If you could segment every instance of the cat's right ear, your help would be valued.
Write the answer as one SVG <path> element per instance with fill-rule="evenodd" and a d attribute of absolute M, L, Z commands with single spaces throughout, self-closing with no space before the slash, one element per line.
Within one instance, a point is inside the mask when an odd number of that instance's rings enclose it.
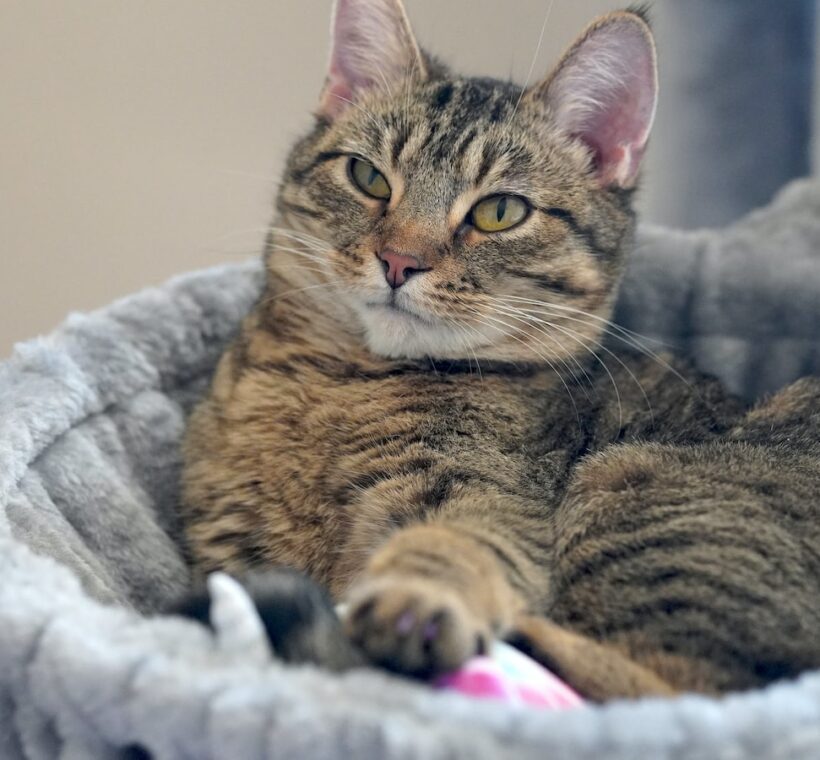
<path fill-rule="evenodd" d="M 584 142 L 593 154 L 596 175 L 601 185 L 630 188 L 635 185 L 654 119 L 658 92 L 657 56 L 652 32 L 643 13 L 639 11 L 623 11 L 609 14 L 592 23 L 570 49 L 550 76 L 543 82 L 530 89 L 530 96 L 545 102 L 551 110 L 556 125 L 568 134 Z"/>
<path fill-rule="evenodd" d="M 401 0 L 335 0 L 332 28 L 332 46 L 330 64 L 317 115 L 321 118 L 333 120 L 354 103 L 363 93 L 378 88 L 389 89 L 409 76 L 423 77 L 425 73 L 424 59 L 416 42 Z"/>

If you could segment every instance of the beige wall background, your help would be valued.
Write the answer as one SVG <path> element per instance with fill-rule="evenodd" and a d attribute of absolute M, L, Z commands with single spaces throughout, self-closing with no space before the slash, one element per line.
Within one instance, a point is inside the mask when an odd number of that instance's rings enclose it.
<path fill-rule="evenodd" d="M 69 311 L 90 309 L 181 272 L 256 254 L 260 249 L 278 171 L 291 141 L 311 122 L 309 114 L 323 81 L 331 0 L 4 0 L 0 4 L 0 331 L 0 358 L 10 351 L 14 342 L 52 329 Z M 406 0 L 416 31 L 424 45 L 467 72 L 526 79 L 550 0 Z M 625 4 L 606 0 L 554 0 L 543 43 L 535 60 L 534 77 L 540 76 L 593 15 Z"/>

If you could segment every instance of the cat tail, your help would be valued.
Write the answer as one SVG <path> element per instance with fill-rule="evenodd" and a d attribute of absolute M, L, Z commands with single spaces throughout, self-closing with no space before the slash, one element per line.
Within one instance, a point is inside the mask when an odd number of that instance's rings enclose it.
<path fill-rule="evenodd" d="M 599 702 L 620 698 L 633 699 L 644 697 L 672 697 L 680 692 L 651 670 L 633 660 L 615 648 L 564 628 L 544 618 L 533 616 L 520 616 L 515 622 L 512 633 L 506 637 L 507 642 L 514 646 L 545 667 L 590 701 Z"/>

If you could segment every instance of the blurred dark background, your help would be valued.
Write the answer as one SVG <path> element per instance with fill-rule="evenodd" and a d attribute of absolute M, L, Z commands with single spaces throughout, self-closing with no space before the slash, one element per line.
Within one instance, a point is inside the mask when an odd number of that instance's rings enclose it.
<path fill-rule="evenodd" d="M 646 208 L 650 220 L 678 227 L 724 226 L 751 209 L 765 204 L 787 180 L 811 173 L 815 111 L 814 107 L 816 18 L 816 0 L 662 0 L 654 5 L 662 68 L 662 99 L 658 117 L 655 149 L 648 166 Z"/>

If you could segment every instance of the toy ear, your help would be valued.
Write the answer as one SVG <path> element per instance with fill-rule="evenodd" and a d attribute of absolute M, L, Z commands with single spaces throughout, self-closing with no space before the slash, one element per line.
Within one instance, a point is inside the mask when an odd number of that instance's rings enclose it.
<path fill-rule="evenodd" d="M 644 18 L 637 13 L 628 11 L 610 14 L 592 23 L 568 51 L 550 76 L 543 82 L 530 90 L 530 96 L 540 98 L 549 106 L 560 129 L 583 141 L 594 153 L 598 177 L 602 186 L 632 187 L 636 181 L 655 115 L 658 89 L 656 50 L 651 30 Z"/>
<path fill-rule="evenodd" d="M 332 28 L 332 50 L 327 80 L 320 100 L 319 115 L 332 120 L 349 107 L 364 92 L 378 87 L 388 88 L 411 75 L 424 76 L 425 68 L 423 59 L 414 37 L 401 0 L 336 0 Z"/>

